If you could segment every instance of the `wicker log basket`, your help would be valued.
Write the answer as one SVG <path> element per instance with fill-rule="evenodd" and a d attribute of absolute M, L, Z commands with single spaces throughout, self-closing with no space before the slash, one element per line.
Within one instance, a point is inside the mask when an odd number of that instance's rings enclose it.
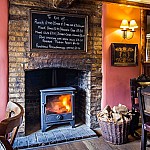
<path fill-rule="evenodd" d="M 116 144 L 119 145 L 127 142 L 128 140 L 129 129 L 130 127 L 131 116 L 127 110 L 121 113 L 121 111 L 115 110 L 115 112 L 114 113 L 114 108 L 111 110 L 110 106 L 108 106 L 104 108 L 104 110 L 97 115 L 101 131 L 102 136 L 104 139 L 105 140 L 112 143 L 112 144 Z M 121 105 L 119 104 L 118 106 L 120 107 Z"/>

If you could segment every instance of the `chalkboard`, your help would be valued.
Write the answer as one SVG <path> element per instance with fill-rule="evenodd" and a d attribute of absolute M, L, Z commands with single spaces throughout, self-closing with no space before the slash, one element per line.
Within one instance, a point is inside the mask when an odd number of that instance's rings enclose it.
<path fill-rule="evenodd" d="M 31 50 L 50 50 L 55 52 L 56 51 L 60 50 L 60 51 L 64 50 L 71 51 L 86 51 L 87 49 L 87 37 L 88 25 L 87 20 L 88 22 L 88 17 L 85 15 L 79 15 L 63 13 L 59 13 L 46 11 L 37 11 L 34 10 L 30 11 L 30 38 L 30 46 Z"/>

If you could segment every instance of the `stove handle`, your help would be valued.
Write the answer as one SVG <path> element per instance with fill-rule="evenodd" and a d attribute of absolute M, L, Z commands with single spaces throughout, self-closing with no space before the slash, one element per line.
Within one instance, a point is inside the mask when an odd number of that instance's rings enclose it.
<path fill-rule="evenodd" d="M 63 118 L 63 116 L 62 115 L 58 115 L 56 116 L 57 120 L 62 120 Z"/>

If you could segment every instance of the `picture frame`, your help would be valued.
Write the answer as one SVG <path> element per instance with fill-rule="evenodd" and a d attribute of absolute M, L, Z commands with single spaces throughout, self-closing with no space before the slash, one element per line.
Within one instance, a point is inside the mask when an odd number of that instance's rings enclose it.
<path fill-rule="evenodd" d="M 111 65 L 114 66 L 137 66 L 138 64 L 138 56 L 137 58 L 138 52 L 138 44 L 132 44 L 116 43 L 111 43 Z"/>

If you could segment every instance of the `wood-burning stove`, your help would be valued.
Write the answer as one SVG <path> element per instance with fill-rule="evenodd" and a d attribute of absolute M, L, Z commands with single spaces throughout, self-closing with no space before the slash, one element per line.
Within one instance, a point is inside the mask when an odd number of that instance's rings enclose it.
<path fill-rule="evenodd" d="M 45 132 L 47 128 L 53 126 L 51 125 L 57 124 L 68 123 L 68 122 L 73 126 L 71 127 L 75 127 L 75 93 L 76 89 L 72 87 L 55 87 L 57 88 L 52 88 L 40 90 L 41 94 L 41 128 L 42 132 Z"/>

